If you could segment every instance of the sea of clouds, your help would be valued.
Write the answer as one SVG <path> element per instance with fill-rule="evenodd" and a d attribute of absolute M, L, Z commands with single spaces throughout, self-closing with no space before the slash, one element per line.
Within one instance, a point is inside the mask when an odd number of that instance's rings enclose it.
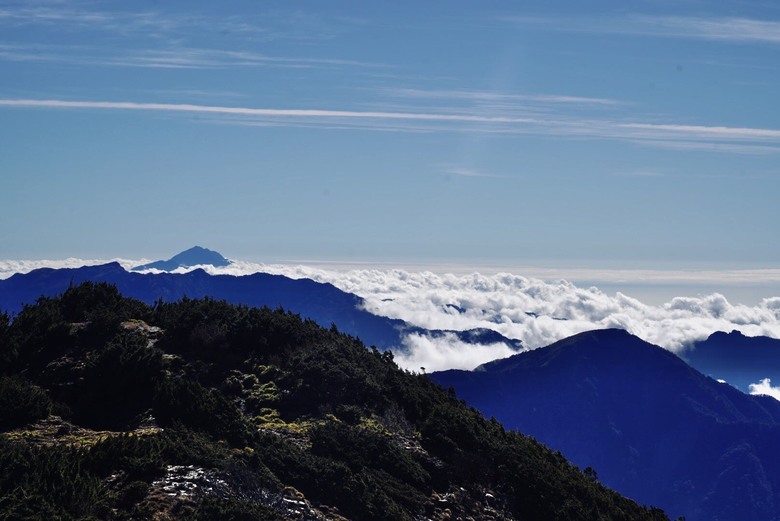
<path fill-rule="evenodd" d="M 661 305 L 649 305 L 620 292 L 608 294 L 595 287 L 579 287 L 565 280 L 547 281 L 508 273 L 459 275 L 399 270 L 363 270 L 333 271 L 300 267 L 276 266 L 264 270 L 296 278 L 304 277 L 333 284 L 341 289 L 364 297 L 367 309 L 376 314 L 400 319 L 423 328 L 459 330 L 478 328 L 494 329 L 509 338 L 520 339 L 528 349 L 540 347 L 583 331 L 606 328 L 622 328 L 645 340 L 679 353 L 693 342 L 705 339 L 714 332 L 738 330 L 749 336 L 765 336 L 780 338 L 780 297 L 765 298 L 757 305 L 732 304 L 721 293 L 692 297 L 676 297 Z M 416 369 L 472 368 L 489 360 L 514 354 L 505 344 L 483 347 L 464 344 L 455 338 L 407 337 L 406 351 L 397 357 L 400 366 Z"/>
<path fill-rule="evenodd" d="M 780 338 L 780 297 L 763 298 L 757 305 L 734 304 L 718 293 L 693 297 L 680 296 L 658 305 L 647 304 L 620 292 L 608 294 L 596 287 L 580 287 L 565 280 L 545 280 L 508 273 L 484 274 L 458 274 L 396 269 L 330 269 L 299 265 L 265 264 L 235 261 L 227 267 L 200 266 L 210 273 L 240 275 L 263 272 L 330 283 L 365 300 L 366 309 L 376 314 L 399 319 L 426 329 L 455 330 L 486 328 L 495 330 L 509 338 L 521 340 L 527 349 L 540 347 L 583 331 L 605 328 L 622 328 L 643 339 L 678 353 L 693 342 L 705 339 L 714 332 L 738 330 L 748 336 L 765 336 Z M 436 338 L 414 333 L 406 338 L 404 348 L 396 353 L 396 361 L 406 369 L 431 371 L 452 368 L 471 369 L 484 362 L 514 354 L 514 350 L 506 344 L 476 345 L 462 342 L 451 334 Z M 68 259 L 64 261 L 0 261 L 0 278 L 42 267 L 75 267 L 107 261 Z M 144 260 L 113 259 L 127 268 L 148 262 Z"/>

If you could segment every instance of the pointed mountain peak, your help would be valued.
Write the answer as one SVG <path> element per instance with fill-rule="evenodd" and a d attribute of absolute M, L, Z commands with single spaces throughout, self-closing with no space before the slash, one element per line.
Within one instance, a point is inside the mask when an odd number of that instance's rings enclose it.
<path fill-rule="evenodd" d="M 200 265 L 210 265 L 215 267 L 228 266 L 230 261 L 217 252 L 200 246 L 194 246 L 174 256 L 167 260 L 162 260 L 143 265 L 137 266 L 132 268 L 133 271 L 140 271 L 150 269 L 156 269 L 164 271 L 172 271 L 178 268 Z"/>

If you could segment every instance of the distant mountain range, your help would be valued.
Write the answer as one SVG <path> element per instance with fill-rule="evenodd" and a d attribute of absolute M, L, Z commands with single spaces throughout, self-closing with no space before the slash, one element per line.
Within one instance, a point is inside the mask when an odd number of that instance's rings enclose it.
<path fill-rule="evenodd" d="M 343 332 L 359 338 L 367 345 L 373 345 L 381 349 L 402 348 L 405 335 L 416 333 L 436 338 L 451 332 L 461 341 L 478 345 L 484 345 L 502 342 L 517 350 L 522 348 L 521 341 L 509 339 L 497 332 L 487 329 L 476 329 L 464 331 L 431 331 L 410 325 L 401 320 L 379 316 L 365 310 L 363 299 L 353 294 L 345 292 L 328 283 L 322 283 L 307 279 L 297 279 L 263 273 L 239 276 L 227 275 L 211 275 L 200 268 L 186 273 L 141 273 L 126 270 L 119 264 L 114 262 L 102 265 L 57 269 L 43 268 L 24 274 L 16 274 L 0 282 L 0 310 L 15 314 L 26 304 L 32 304 L 40 295 L 53 296 L 61 294 L 71 285 L 86 281 L 107 282 L 115 285 L 124 295 L 152 304 L 158 300 L 175 301 L 184 297 L 195 298 L 210 297 L 231 303 L 258 307 L 283 308 L 313 320 L 323 327 L 330 327 L 333 323 Z M 194 247 L 173 257 L 167 261 L 159 261 L 133 268 L 138 271 L 151 268 L 167 270 L 225 262 L 230 262 L 216 252 L 200 247 Z"/>
<path fill-rule="evenodd" d="M 716 379 L 720 379 L 745 392 L 749 392 L 749 386 L 759 382 L 765 378 L 769 378 L 777 385 L 780 381 L 780 339 L 765 337 L 747 337 L 737 330 L 730 333 L 716 332 L 705 340 L 693 344 L 682 356 L 689 364 L 704 374 Z"/>
<path fill-rule="evenodd" d="M 453 387 L 460 399 L 502 422 L 507 429 L 518 429 L 556 450 L 584 469 L 590 467 L 602 482 L 636 501 L 659 505 L 672 517 L 684 515 L 688 521 L 709 521 L 774 520 L 780 518 L 780 402 L 768 397 L 747 395 L 700 373 L 670 352 L 620 330 L 602 330 L 583 333 L 545 347 L 485 364 L 473 371 L 443 371 L 429 376 L 444 387 Z M 723 340 L 731 335 L 717 335 L 714 340 Z M 704 352 L 712 343 L 696 348 Z"/>

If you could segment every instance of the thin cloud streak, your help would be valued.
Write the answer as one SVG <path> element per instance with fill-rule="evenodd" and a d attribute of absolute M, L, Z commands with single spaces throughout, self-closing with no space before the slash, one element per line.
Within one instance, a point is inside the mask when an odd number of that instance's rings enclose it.
<path fill-rule="evenodd" d="M 443 170 L 443 173 L 449 175 L 454 175 L 463 177 L 486 178 L 506 178 L 507 176 L 500 175 L 488 173 L 466 168 L 448 168 Z"/>
<path fill-rule="evenodd" d="M 373 69 L 389 68 L 389 65 L 348 60 L 323 58 L 271 56 L 247 51 L 233 51 L 193 48 L 150 49 L 144 50 L 122 51 L 107 56 L 102 49 L 80 46 L 71 48 L 58 46 L 34 45 L 0 44 L 0 59 L 21 62 L 45 62 L 60 63 L 83 66 L 95 66 L 143 68 L 196 69 L 212 69 L 262 67 L 291 68 L 338 68 L 347 67 Z"/>
<path fill-rule="evenodd" d="M 549 94 L 514 94 L 467 90 L 429 90 L 403 88 L 399 89 L 385 89 L 385 92 L 396 96 L 412 98 L 481 101 L 525 101 L 562 104 L 611 105 L 621 105 L 625 102 L 611 99 Z"/>
<path fill-rule="evenodd" d="M 619 16 L 566 18 L 511 16 L 500 17 L 500 21 L 525 25 L 536 25 L 559 31 L 604 34 L 616 34 L 668 38 L 693 39 L 739 43 L 757 43 L 776 44 L 780 43 L 780 22 L 734 17 L 713 17 L 709 18 L 688 16 L 657 16 L 638 14 Z"/>
<path fill-rule="evenodd" d="M 55 8 L 40 6 L 19 6 L 0 8 L 0 24 L 13 27 L 37 25 L 52 31 L 79 31 L 108 32 L 121 35 L 139 35 L 161 41 L 179 41 L 182 34 L 199 33 L 246 36 L 264 41 L 291 40 L 308 42 L 331 39 L 337 35 L 343 26 L 351 26 L 361 24 L 358 19 L 339 17 L 325 20 L 317 16 L 300 12 L 291 18 L 281 18 L 281 11 L 270 9 L 251 19 L 237 16 L 216 17 L 202 15 L 192 12 L 184 16 L 162 11 L 102 11 L 75 8 L 67 5 Z"/>
<path fill-rule="evenodd" d="M 711 40 L 724 40 L 745 43 L 749 42 L 780 43 L 780 22 L 768 21 L 734 17 L 724 18 L 678 17 L 649 16 L 636 16 L 640 24 L 648 29 L 648 33 L 659 36 L 671 36 L 689 38 L 697 38 Z"/>
<path fill-rule="evenodd" d="M 75 30 L 110 31 L 118 34 L 141 33 L 158 38 L 176 28 L 201 25 L 195 18 L 186 19 L 182 18 L 175 20 L 158 12 L 119 12 L 113 13 L 75 9 L 67 7 L 63 8 L 34 7 L 0 9 L 0 23 L 17 26 L 26 25 L 38 25 L 53 28 L 57 30 Z"/>
<path fill-rule="evenodd" d="M 664 177 L 668 174 L 660 172 L 647 170 L 641 170 L 637 171 L 619 172 L 614 174 L 615 176 L 622 177 L 647 178 L 655 178 Z"/>
<path fill-rule="evenodd" d="M 206 113 L 245 116 L 276 117 L 342 118 L 347 119 L 386 119 L 455 122 L 498 123 L 535 123 L 534 119 L 527 118 L 490 117 L 486 116 L 419 113 L 384 112 L 376 111 L 355 111 L 308 109 L 277 109 L 214 106 L 202 105 L 124 102 L 11 99 L 0 99 L 0 106 L 35 108 L 107 109 L 124 110 L 162 111 Z"/>
<path fill-rule="evenodd" d="M 666 139 L 637 139 L 632 141 L 636 144 L 672 150 L 702 151 L 716 153 L 733 153 L 749 155 L 764 155 L 780 153 L 780 147 L 763 145 L 740 144 L 717 142 L 685 141 L 673 141 Z"/>
<path fill-rule="evenodd" d="M 729 151 L 751 153 L 751 149 L 742 150 L 728 141 L 744 142 L 752 140 L 756 144 L 780 144 L 780 130 L 760 128 L 617 122 L 606 120 L 578 119 L 545 119 L 537 118 L 481 115 L 477 113 L 452 113 L 293 109 L 234 107 L 188 104 L 149 103 L 102 101 L 82 101 L 23 99 L 0 99 L 0 107 L 28 108 L 126 110 L 209 114 L 236 117 L 244 117 L 275 121 L 288 119 L 314 122 L 321 120 L 334 122 L 359 121 L 369 122 L 368 128 L 377 121 L 391 122 L 440 124 L 444 126 L 410 129 L 416 131 L 462 130 L 457 124 L 474 125 L 467 129 L 472 132 L 518 133 L 628 140 L 643 143 L 646 139 L 650 145 L 658 141 L 701 144 L 706 143 L 725 143 L 725 147 L 733 147 Z M 445 126 L 456 124 L 456 128 Z"/>
<path fill-rule="evenodd" d="M 616 125 L 620 129 L 624 129 L 629 132 L 637 131 L 651 133 L 658 133 L 659 136 L 671 134 L 672 135 L 678 134 L 690 138 L 700 138 L 704 139 L 725 137 L 728 139 L 755 139 L 780 140 L 780 130 L 737 127 L 713 126 L 689 125 L 657 124 L 637 123 L 626 123 Z"/>

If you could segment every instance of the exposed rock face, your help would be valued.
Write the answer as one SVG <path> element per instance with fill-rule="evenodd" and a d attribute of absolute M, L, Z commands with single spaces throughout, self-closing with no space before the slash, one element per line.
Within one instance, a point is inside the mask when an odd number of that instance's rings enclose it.
<path fill-rule="evenodd" d="M 250 483 L 243 482 L 234 475 L 215 469 L 204 468 L 193 465 L 176 465 L 167 467 L 166 475 L 153 483 L 144 501 L 144 506 L 155 512 L 155 518 L 160 520 L 175 519 L 183 514 L 192 512 L 204 498 L 216 498 L 222 500 L 243 500 L 271 508 L 283 519 L 291 521 L 347 521 L 335 507 L 324 505 L 315 506 L 299 491 L 289 486 L 280 491 L 274 491 L 263 488 L 253 488 Z"/>

